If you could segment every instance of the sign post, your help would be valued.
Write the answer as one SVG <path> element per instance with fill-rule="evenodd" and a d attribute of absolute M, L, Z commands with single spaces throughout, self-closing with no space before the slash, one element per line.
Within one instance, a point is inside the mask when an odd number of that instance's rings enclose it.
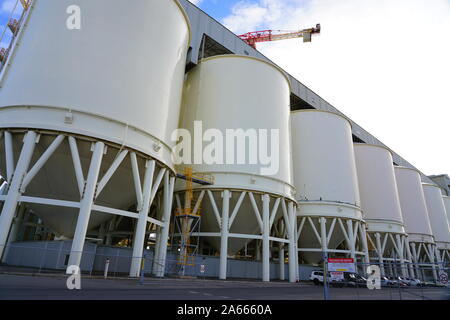
<path fill-rule="evenodd" d="M 327 252 L 323 252 L 323 261 L 324 267 L 323 278 L 324 296 L 324 300 L 329 300 L 328 280 L 328 258 Z"/>

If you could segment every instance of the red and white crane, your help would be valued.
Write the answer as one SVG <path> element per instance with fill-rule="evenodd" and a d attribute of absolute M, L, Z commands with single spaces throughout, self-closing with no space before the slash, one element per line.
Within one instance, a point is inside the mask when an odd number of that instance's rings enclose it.
<path fill-rule="evenodd" d="M 271 30 L 268 30 L 249 32 L 238 36 L 246 42 L 251 46 L 256 49 L 256 43 L 260 42 L 264 42 L 282 40 L 296 38 L 303 38 L 303 42 L 311 42 L 311 38 L 313 34 L 319 34 L 321 29 L 320 23 L 315 26 L 317 27 L 295 31 Z"/>

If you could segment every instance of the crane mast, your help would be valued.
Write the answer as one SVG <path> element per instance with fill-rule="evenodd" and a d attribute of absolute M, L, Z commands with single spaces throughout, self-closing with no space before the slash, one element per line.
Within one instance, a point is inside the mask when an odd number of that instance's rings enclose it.
<path fill-rule="evenodd" d="M 320 23 L 315 26 L 317 27 L 295 31 L 269 30 L 249 32 L 238 36 L 246 42 L 251 46 L 256 49 L 256 43 L 282 40 L 296 38 L 303 38 L 303 42 L 311 42 L 311 36 L 314 34 L 319 34 L 321 29 Z"/>

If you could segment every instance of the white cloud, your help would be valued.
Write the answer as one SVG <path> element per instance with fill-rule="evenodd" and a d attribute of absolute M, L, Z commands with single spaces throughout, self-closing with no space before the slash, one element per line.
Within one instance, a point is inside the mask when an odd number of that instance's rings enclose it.
<path fill-rule="evenodd" d="M 189 0 L 190 2 L 197 6 L 200 5 L 201 2 L 203 2 L 203 0 Z"/>
<path fill-rule="evenodd" d="M 267 28 L 293 30 L 314 26 L 317 22 L 322 24 L 322 34 L 311 42 L 304 44 L 298 39 L 258 44 L 258 49 L 267 56 L 371 133 L 426 174 L 450 173 L 450 92 L 449 87 L 450 75 L 450 2 L 446 0 L 319 0 L 304 1 L 298 0 L 261 0 L 257 1 L 241 1 L 234 8 L 231 15 L 223 19 L 223 23 L 238 34 Z"/>
<path fill-rule="evenodd" d="M 10 13 L 13 9 L 16 3 L 16 0 L 4 0 L 0 7 L 0 13 Z"/>

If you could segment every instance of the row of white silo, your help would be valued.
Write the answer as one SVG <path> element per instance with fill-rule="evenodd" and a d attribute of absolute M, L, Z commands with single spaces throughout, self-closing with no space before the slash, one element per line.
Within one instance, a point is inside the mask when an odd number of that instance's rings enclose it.
<path fill-rule="evenodd" d="M 130 275 L 138 276 L 146 233 L 146 222 L 156 224 L 162 239 L 167 238 L 175 176 L 172 154 L 171 134 L 178 126 L 187 52 L 190 40 L 190 25 L 186 14 L 177 0 L 135 0 L 132 5 L 125 1 L 33 0 L 26 13 L 19 32 L 15 37 L 7 62 L 0 74 L 0 128 L 1 132 L 0 167 L 8 182 L 6 193 L 0 197 L 4 203 L 0 218 L 0 257 L 4 251 L 10 229 L 19 203 L 26 203 L 59 237 L 73 239 L 68 265 L 79 265 L 87 232 L 115 216 L 129 217 L 138 220 L 134 238 L 133 259 Z M 165 261 L 167 241 L 161 240 L 158 244 L 159 260 Z M 154 202 L 161 202 L 164 209 L 156 214 L 152 208 Z M 156 272 L 161 275 L 163 265 L 158 264 Z M 124 19 L 124 11 L 133 19 Z M 81 24 L 73 23 L 74 19 L 81 19 Z"/>
<path fill-rule="evenodd" d="M 290 111 L 290 82 L 282 70 L 266 61 L 245 56 L 227 55 L 203 59 L 185 77 L 185 63 L 189 40 L 189 22 L 177 1 L 157 0 L 135 0 L 131 6 L 118 0 L 94 2 L 34 0 L 18 36 L 7 67 L 0 73 L 0 127 L 4 141 L 0 148 L 0 165 L 8 182 L 7 194 L 0 196 L 5 203 L 0 216 L 0 256 L 4 249 L 18 203 L 27 203 L 60 237 L 74 239 L 69 264 L 79 264 L 86 234 L 115 215 L 136 219 L 130 276 L 138 276 L 148 224 L 156 225 L 157 231 L 155 275 L 163 276 L 172 203 L 177 211 L 193 207 L 193 214 L 201 208 L 201 230 L 192 235 L 201 238 L 220 253 L 219 278 L 227 278 L 227 260 L 252 241 L 260 245 L 262 280 L 270 281 L 270 258 L 277 254 L 280 266 L 280 278 L 284 278 L 285 246 L 288 250 L 289 281 L 298 279 L 298 263 L 318 264 L 326 257 L 350 257 L 362 263 L 378 262 L 382 267 L 396 261 L 402 264 L 413 262 L 434 265 L 437 255 L 444 257 L 449 242 L 442 222 L 445 217 L 444 200 L 439 202 L 435 191 L 424 194 L 419 173 L 415 170 L 394 166 L 390 151 L 382 147 L 353 143 L 350 121 L 341 115 L 317 110 Z M 194 184 L 192 198 L 183 181 L 175 182 L 175 173 L 183 171 L 186 165 L 196 173 L 213 177 L 213 185 Z M 69 30 L 59 14 L 74 5 L 81 6 L 84 18 L 81 30 Z M 414 276 L 418 270 L 402 268 L 404 275 Z M 125 10 L 135 18 L 131 21 L 121 19 Z M 125 50 L 118 39 L 126 39 L 129 44 Z M 185 142 L 186 149 L 178 150 L 179 142 Z M 183 163 L 179 164 L 175 155 L 178 151 Z M 172 139 L 178 127 L 179 140 Z"/>

